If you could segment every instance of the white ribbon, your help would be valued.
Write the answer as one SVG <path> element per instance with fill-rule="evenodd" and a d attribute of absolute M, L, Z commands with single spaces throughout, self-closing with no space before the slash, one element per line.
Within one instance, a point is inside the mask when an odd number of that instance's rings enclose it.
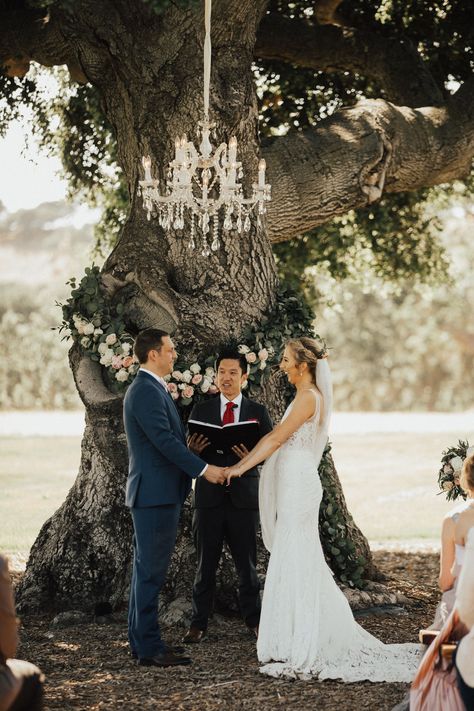
<path fill-rule="evenodd" d="M 205 31 L 204 54 L 204 112 L 205 120 L 208 120 L 209 114 L 209 91 L 210 83 L 211 61 L 211 38 L 210 34 L 211 26 L 211 10 L 212 0 L 205 0 Z"/>

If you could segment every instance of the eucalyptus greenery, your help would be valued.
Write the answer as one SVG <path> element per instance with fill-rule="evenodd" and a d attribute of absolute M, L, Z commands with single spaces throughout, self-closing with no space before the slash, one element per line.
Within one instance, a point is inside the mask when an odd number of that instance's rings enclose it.
<path fill-rule="evenodd" d="M 328 441 L 319 466 L 319 475 L 321 480 L 323 495 L 319 515 L 319 521 L 320 535 L 326 559 L 331 569 L 340 582 L 347 586 L 363 589 L 366 585 L 364 575 L 367 565 L 367 560 L 357 552 L 350 529 L 352 518 L 348 512 L 344 515 L 337 499 L 336 492 L 333 482 L 333 465 L 330 457 L 331 445 Z"/>

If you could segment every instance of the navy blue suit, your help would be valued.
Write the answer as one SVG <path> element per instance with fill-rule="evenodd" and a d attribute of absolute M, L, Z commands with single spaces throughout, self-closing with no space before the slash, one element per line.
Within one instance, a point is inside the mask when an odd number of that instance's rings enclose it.
<path fill-rule="evenodd" d="M 131 648 L 140 658 L 151 657 L 164 651 L 165 646 L 161 638 L 157 615 L 159 594 L 164 583 L 174 546 L 181 507 L 191 487 L 191 480 L 199 475 L 205 467 L 205 462 L 187 449 L 185 431 L 173 400 L 162 385 L 150 374 L 139 370 L 135 379 L 128 389 L 124 399 L 124 422 L 129 452 L 129 471 L 126 488 L 126 505 L 130 507 L 134 529 L 134 557 L 129 606 L 129 639 Z"/>

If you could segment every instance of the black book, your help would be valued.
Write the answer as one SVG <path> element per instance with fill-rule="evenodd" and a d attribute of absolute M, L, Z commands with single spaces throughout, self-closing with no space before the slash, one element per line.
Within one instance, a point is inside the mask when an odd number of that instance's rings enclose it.
<path fill-rule="evenodd" d="M 195 433 L 204 435 L 210 443 L 203 452 L 209 451 L 210 449 L 219 454 L 231 454 L 233 446 L 243 444 L 249 451 L 256 445 L 260 438 L 260 428 L 258 420 L 252 420 L 230 423 L 222 426 L 191 419 L 187 423 L 190 436 Z"/>

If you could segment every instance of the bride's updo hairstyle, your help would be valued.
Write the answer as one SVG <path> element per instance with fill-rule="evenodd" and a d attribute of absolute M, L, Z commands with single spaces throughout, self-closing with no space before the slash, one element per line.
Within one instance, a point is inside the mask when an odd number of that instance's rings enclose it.
<path fill-rule="evenodd" d="M 464 491 L 469 492 L 473 498 L 474 496 L 474 455 L 469 456 L 471 457 L 466 458 L 463 464 L 460 480 L 460 485 Z"/>
<path fill-rule="evenodd" d="M 307 363 L 308 369 L 311 374 L 313 382 L 315 383 L 315 377 L 317 362 L 319 360 L 327 357 L 327 352 L 325 347 L 315 339 L 307 337 L 302 337 L 298 339 L 292 339 L 287 342 L 287 345 L 291 350 L 295 358 L 297 365 L 301 365 L 303 363 Z"/>

